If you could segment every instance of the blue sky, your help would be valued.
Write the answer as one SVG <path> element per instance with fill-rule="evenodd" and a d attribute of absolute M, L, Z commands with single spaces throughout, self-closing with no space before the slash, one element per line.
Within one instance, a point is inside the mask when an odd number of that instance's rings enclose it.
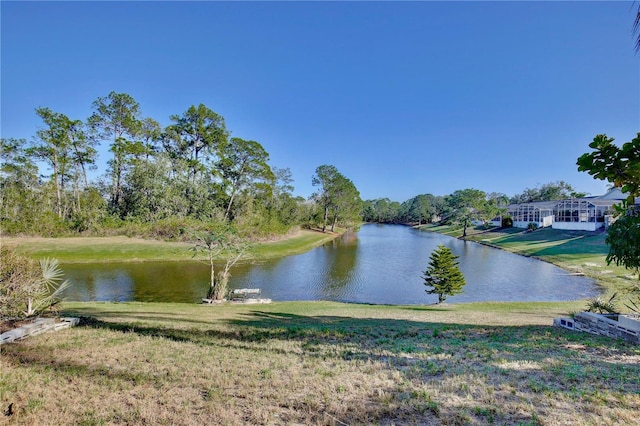
<path fill-rule="evenodd" d="M 423 192 L 443 196 L 458 189 L 473 188 L 512 195 L 550 181 L 565 180 L 577 190 L 596 195 L 605 191 L 606 184 L 576 170 L 575 162 L 596 134 L 605 133 L 620 143 L 631 140 L 640 130 L 640 54 L 635 55 L 632 25 L 637 6 L 630 2 L 110 2 L 1 2 L 1 136 L 31 139 L 41 124 L 33 109 L 43 106 L 83 121 L 91 114 L 91 102 L 112 91 L 128 93 L 140 103 L 143 114 L 169 125 L 169 117 L 201 102 L 223 116 L 233 136 L 259 141 L 271 155 L 271 165 L 292 170 L 297 195 L 308 196 L 314 191 L 310 181 L 317 165 L 332 164 L 353 181 L 364 199 L 386 197 L 401 202 Z M 105 168 L 108 146 L 100 149 L 101 170 Z"/>

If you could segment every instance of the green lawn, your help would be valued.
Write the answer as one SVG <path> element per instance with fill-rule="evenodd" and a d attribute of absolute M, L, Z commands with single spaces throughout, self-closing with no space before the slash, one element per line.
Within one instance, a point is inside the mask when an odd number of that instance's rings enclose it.
<path fill-rule="evenodd" d="M 629 293 L 640 290 L 640 281 L 637 273 L 614 264 L 607 265 L 606 258 L 609 249 L 605 243 L 606 234 L 602 232 L 574 231 L 557 230 L 549 228 L 540 229 L 530 232 L 516 228 L 502 228 L 484 229 L 484 227 L 468 228 L 467 240 L 479 242 L 522 255 L 534 257 L 554 264 L 563 268 L 572 273 L 581 274 L 596 279 L 603 289 L 604 297 L 610 297 L 614 292 L 618 294 L 620 307 L 627 303 Z M 432 232 L 437 232 L 456 237 L 460 237 L 462 233 L 461 227 L 443 226 L 426 226 L 421 229 Z"/>
<path fill-rule="evenodd" d="M 15 248 L 20 253 L 36 258 L 56 258 L 62 263 L 138 262 L 143 261 L 175 261 L 192 260 L 193 252 L 189 250 L 192 245 L 188 243 L 178 242 L 171 242 L 119 236 L 113 237 L 42 238 L 22 237 L 3 238 L 2 243 Z M 274 241 L 254 244 L 248 255 L 252 259 L 265 259 L 302 253 L 333 239 L 338 234 L 324 233 L 307 230 L 303 230 L 293 235 Z"/>
<path fill-rule="evenodd" d="M 84 317 L 81 327 L 38 336 L 2 347 L 0 401 L 3 409 L 14 403 L 10 424 L 307 424 L 333 425 L 354 424 L 635 424 L 640 407 L 640 346 L 550 327 L 553 318 L 576 308 L 576 303 L 497 303 L 442 306 L 382 306 L 320 302 L 289 302 L 266 305 L 210 305 L 118 303 L 65 303 L 65 314 Z"/>

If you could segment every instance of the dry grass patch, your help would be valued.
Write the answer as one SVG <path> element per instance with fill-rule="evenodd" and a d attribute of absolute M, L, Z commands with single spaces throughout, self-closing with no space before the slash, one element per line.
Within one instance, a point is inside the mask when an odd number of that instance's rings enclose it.
<path fill-rule="evenodd" d="M 10 420 L 12 424 L 328 424 L 633 424 L 640 409 L 640 348 L 602 338 L 536 325 L 545 308 L 522 304 L 508 326 L 502 311 L 492 317 L 487 312 L 496 305 L 471 304 L 443 308 L 305 303 L 209 307 L 173 304 L 74 304 L 67 307 L 69 314 L 83 315 L 83 326 L 2 347 L 2 407 L 14 402 L 15 413 Z M 551 305 L 546 314 L 553 313 L 557 305 Z"/>

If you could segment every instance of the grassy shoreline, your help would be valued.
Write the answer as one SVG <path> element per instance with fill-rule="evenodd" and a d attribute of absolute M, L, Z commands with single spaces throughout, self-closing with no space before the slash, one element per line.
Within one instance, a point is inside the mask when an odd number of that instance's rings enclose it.
<path fill-rule="evenodd" d="M 193 254 L 189 249 L 194 245 L 183 242 L 171 242 L 119 236 L 117 237 L 77 237 L 55 238 L 25 237 L 3 237 L 1 243 L 16 249 L 20 253 L 35 258 L 56 258 L 62 263 L 94 263 L 127 262 L 182 261 L 188 261 L 193 260 Z M 255 244 L 247 256 L 247 261 L 262 260 L 299 254 L 321 245 L 337 237 L 340 233 L 326 233 L 310 230 L 301 230 L 297 232 L 274 241 L 263 242 Z"/>
<path fill-rule="evenodd" d="M 0 406 L 4 412 L 11 403 L 13 412 L 7 422 L 20 425 L 59 424 L 306 424 L 313 425 L 374 424 L 516 424 L 521 425 L 568 424 L 635 424 L 640 407 L 640 346 L 552 327 L 552 319 L 584 308 L 584 302 L 494 302 L 447 305 L 373 305 L 320 302 L 278 302 L 266 305 L 207 305 L 168 303 L 128 303 L 64 302 L 62 315 L 82 317 L 81 326 L 2 346 L 0 393 Z M 471 238 L 550 261 L 565 262 L 567 268 L 583 269 L 585 263 L 604 262 L 601 240 L 578 236 L 498 232 L 473 234 Z M 316 235 L 264 244 L 265 256 L 324 242 Z M 70 244 L 69 255 L 83 245 Z M 589 241 L 578 253 L 574 246 Z M 144 245 L 139 251 L 152 251 Z M 619 288 L 615 281 L 608 288 Z"/>
<path fill-rule="evenodd" d="M 367 424 L 634 424 L 640 405 L 640 348 L 622 342 L 550 327 L 550 318 L 562 314 L 571 303 L 476 303 L 442 306 L 406 306 L 347 304 L 332 302 L 283 302 L 266 305 L 210 305 L 152 303 L 65 303 L 64 314 L 83 317 L 81 326 L 55 333 L 45 334 L 2 347 L 0 394 L 1 408 L 14 404 L 10 424 L 267 424 L 352 425 Z"/>
<path fill-rule="evenodd" d="M 629 293 L 634 289 L 640 287 L 638 275 L 623 267 L 613 264 L 607 265 L 606 258 L 608 251 L 604 232 L 572 231 L 556 230 L 548 228 L 540 229 L 530 232 L 516 228 L 497 228 L 486 230 L 481 227 L 468 229 L 466 240 L 484 244 L 521 255 L 534 258 L 551 263 L 564 269 L 571 273 L 584 275 L 594 279 L 603 289 L 602 296 L 606 298 L 617 292 L 620 302 L 620 306 L 627 302 Z M 462 236 L 462 227 L 428 225 L 421 228 L 426 231 L 439 233 L 458 238 Z"/>

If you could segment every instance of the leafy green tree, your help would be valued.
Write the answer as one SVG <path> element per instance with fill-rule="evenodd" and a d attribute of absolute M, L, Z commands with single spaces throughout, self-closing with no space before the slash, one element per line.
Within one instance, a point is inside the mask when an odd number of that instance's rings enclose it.
<path fill-rule="evenodd" d="M 222 153 L 228 142 L 228 134 L 223 117 L 202 104 L 192 106 L 181 115 L 173 115 L 169 118 L 174 122 L 165 129 L 163 140 L 164 148 L 176 165 L 176 170 L 185 170 L 187 174 L 184 187 L 185 195 L 189 209 L 188 214 L 194 217 L 205 217 L 211 211 L 216 209 L 209 202 L 223 191 L 222 185 L 213 183 L 212 179 L 220 176 L 220 172 L 217 168 L 217 163 L 222 157 Z"/>
<path fill-rule="evenodd" d="M 67 116 L 61 113 L 57 113 L 48 108 L 37 108 L 36 113 L 43 120 L 47 127 L 37 131 L 37 137 L 33 145 L 29 148 L 28 152 L 35 157 L 46 162 L 52 170 L 51 180 L 54 184 L 55 192 L 56 206 L 55 210 L 58 217 L 63 218 L 66 212 L 66 204 L 63 199 L 67 183 L 71 176 L 73 160 L 71 137 L 72 128 L 74 124 Z"/>
<path fill-rule="evenodd" d="M 222 151 L 218 168 L 221 172 L 223 181 L 229 198 L 225 214 L 225 219 L 229 219 L 233 203 L 238 192 L 249 186 L 261 183 L 270 187 L 274 184 L 275 176 L 268 163 L 269 155 L 260 143 L 253 141 L 249 141 L 233 137 Z"/>
<path fill-rule="evenodd" d="M 618 218 L 607 230 L 606 242 L 609 246 L 609 252 L 607 256 L 607 263 L 614 262 L 618 265 L 622 265 L 640 274 L 640 206 L 635 204 L 636 198 L 640 196 L 640 131 L 635 138 L 619 147 L 613 143 L 614 139 L 608 137 L 604 134 L 597 135 L 588 146 L 594 151 L 581 155 L 577 161 L 578 171 L 585 171 L 597 179 L 608 181 L 628 195 L 627 199 L 616 210 Z"/>
<path fill-rule="evenodd" d="M 152 118 L 148 118 L 141 119 L 140 125 L 139 138 L 140 136 L 142 147 L 142 152 L 144 155 L 145 159 L 148 163 L 150 157 L 159 152 L 159 144 L 162 140 L 162 129 L 159 123 Z"/>
<path fill-rule="evenodd" d="M 316 201 L 322 210 L 323 220 L 322 230 L 326 233 L 326 228 L 331 214 L 332 218 L 332 232 L 339 218 L 352 218 L 356 211 L 361 214 L 361 201 L 359 193 L 352 182 L 341 174 L 334 165 L 322 165 L 316 168 L 316 172 L 312 179 L 313 186 L 320 187 L 318 191 L 311 196 Z"/>
<path fill-rule="evenodd" d="M 203 104 L 199 104 L 197 107 L 193 105 L 181 115 L 172 115 L 171 120 L 175 123 L 167 127 L 167 132 L 171 139 L 167 148 L 172 153 L 187 160 L 191 175 L 192 182 L 196 181 L 198 174 L 206 170 L 205 166 L 212 156 L 220 156 L 221 151 L 226 147 L 228 135 L 223 117 L 210 109 Z"/>
<path fill-rule="evenodd" d="M 428 223 L 432 222 L 433 218 L 437 216 L 437 210 L 439 203 L 436 197 L 431 194 L 420 194 L 402 203 L 399 215 L 402 222 L 423 224 L 422 223 Z"/>
<path fill-rule="evenodd" d="M 526 188 L 521 194 L 517 194 L 512 197 L 510 201 L 515 204 L 560 200 L 574 197 L 575 198 L 583 197 L 587 194 L 575 191 L 571 185 L 564 181 L 557 181 L 544 184 L 534 188 Z"/>
<path fill-rule="evenodd" d="M 465 278 L 459 268 L 456 259 L 460 256 L 455 256 L 450 249 L 440 244 L 431 254 L 428 268 L 423 272 L 424 285 L 429 289 L 425 290 L 427 294 L 438 294 L 438 303 L 444 302 L 447 296 L 451 296 L 462 293 L 462 288 L 466 283 Z"/>
<path fill-rule="evenodd" d="M 272 200 L 269 206 L 269 212 L 275 212 L 278 218 L 278 221 L 287 227 L 295 223 L 302 217 L 298 200 L 293 195 L 294 188 L 292 174 L 290 168 L 281 168 L 273 167 L 272 169 L 276 179 L 272 196 Z"/>
<path fill-rule="evenodd" d="M 335 228 L 339 221 L 348 226 L 360 221 L 362 210 L 362 201 L 359 192 L 352 181 L 341 175 L 339 175 L 335 183 L 335 198 L 332 204 L 332 219 L 331 232 L 334 232 Z"/>
<path fill-rule="evenodd" d="M 104 140 L 111 140 L 110 151 L 114 154 L 109 163 L 112 184 L 110 206 L 115 211 L 120 211 L 123 182 L 125 171 L 130 162 L 130 157 L 137 154 L 142 150 L 141 143 L 137 138 L 141 128 L 140 115 L 140 107 L 133 97 L 125 93 L 112 92 L 106 97 L 99 97 L 92 105 L 94 111 L 87 121 L 92 137 L 95 141 Z"/>
<path fill-rule="evenodd" d="M 11 231 L 15 233 L 20 232 L 33 232 L 36 228 L 37 219 L 42 213 L 43 204 L 41 186 L 38 176 L 38 169 L 32 158 L 28 153 L 28 146 L 25 139 L 1 138 L 0 143 L 0 184 L 0 218 L 4 232 Z"/>
<path fill-rule="evenodd" d="M 322 231 L 326 232 L 330 209 L 334 203 L 336 182 L 339 176 L 341 175 L 335 166 L 329 165 L 321 165 L 316 168 L 315 174 L 312 178 L 312 185 L 319 187 L 318 191 L 311 196 L 320 206 L 323 212 L 323 224 Z"/>
<path fill-rule="evenodd" d="M 469 225 L 471 225 L 472 221 L 484 217 L 486 202 L 486 195 L 483 191 L 475 189 L 458 190 L 445 198 L 449 210 L 447 220 L 453 223 L 460 223 L 463 227 L 463 237 L 466 237 L 466 232 Z"/>

